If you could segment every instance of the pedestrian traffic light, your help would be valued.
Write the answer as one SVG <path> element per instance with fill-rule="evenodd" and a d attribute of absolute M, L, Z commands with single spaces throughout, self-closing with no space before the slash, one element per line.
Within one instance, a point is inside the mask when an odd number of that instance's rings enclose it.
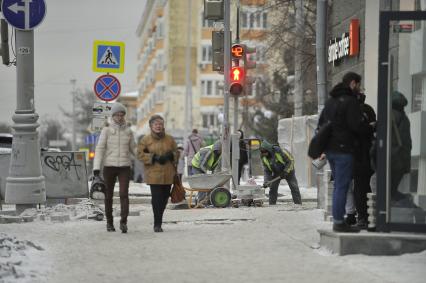
<path fill-rule="evenodd" d="M 245 73 L 243 68 L 239 66 L 238 66 L 231 68 L 231 73 L 230 88 L 229 92 L 233 95 L 238 95 L 242 94 L 244 86 L 244 81 Z"/>
<path fill-rule="evenodd" d="M 212 58 L 212 69 L 215 71 L 223 72 L 224 68 L 224 32 L 222 31 L 213 31 L 212 34 Z"/>

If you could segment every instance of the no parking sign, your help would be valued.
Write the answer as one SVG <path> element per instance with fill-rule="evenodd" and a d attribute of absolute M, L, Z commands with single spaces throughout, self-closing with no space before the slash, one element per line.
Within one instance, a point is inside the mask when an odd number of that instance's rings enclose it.
<path fill-rule="evenodd" d="M 115 77 L 111 75 L 107 74 L 108 75 L 103 75 L 101 76 L 95 81 L 94 88 L 95 95 L 101 100 L 106 101 L 110 101 L 116 99 L 119 95 L 121 91 L 121 85 L 118 79 Z"/>

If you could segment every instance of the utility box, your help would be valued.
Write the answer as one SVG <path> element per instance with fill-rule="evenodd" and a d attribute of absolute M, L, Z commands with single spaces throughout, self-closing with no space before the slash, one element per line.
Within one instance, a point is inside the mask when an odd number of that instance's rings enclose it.
<path fill-rule="evenodd" d="M 223 0 L 204 0 L 204 19 L 217 21 L 219 20 L 223 20 L 224 16 L 224 11 L 223 9 L 224 5 Z"/>

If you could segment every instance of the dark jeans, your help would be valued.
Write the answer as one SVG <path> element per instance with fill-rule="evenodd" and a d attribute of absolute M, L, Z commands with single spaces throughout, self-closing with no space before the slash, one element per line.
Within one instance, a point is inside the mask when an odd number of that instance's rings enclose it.
<path fill-rule="evenodd" d="M 293 202 L 296 204 L 302 204 L 301 194 L 300 193 L 297 180 L 295 175 L 295 171 L 293 169 L 288 175 L 285 179 L 287 182 L 290 188 L 292 196 Z M 280 180 L 276 180 L 278 181 L 273 182 L 271 186 L 270 185 L 269 196 L 269 204 L 276 204 L 278 195 L 278 189 L 280 182 Z M 275 177 L 271 177 L 272 180 Z"/>
<path fill-rule="evenodd" d="M 334 179 L 334 183 L 333 198 L 332 206 L 333 222 L 337 224 L 341 224 L 344 220 L 346 200 L 347 194 L 353 175 L 353 158 L 352 154 L 331 152 L 325 152 L 330 165 Z"/>
<path fill-rule="evenodd" d="M 171 187 L 171 185 L 150 184 L 151 194 L 151 201 L 154 217 L 154 227 L 161 227 L 163 215 L 168 202 L 168 198 L 170 197 Z"/>
<path fill-rule="evenodd" d="M 373 171 L 368 168 L 360 168 L 360 166 L 356 166 L 354 173 L 354 193 L 355 205 L 358 215 L 358 220 L 362 219 L 367 221 L 368 217 L 367 208 L 367 194 L 371 192 L 370 181 L 372 174 L 373 176 Z"/>
<path fill-rule="evenodd" d="M 113 202 L 113 196 L 115 184 L 117 177 L 119 182 L 119 191 L 121 210 L 121 223 L 127 223 L 127 219 L 129 212 L 129 199 L 128 194 L 130 175 L 130 167 L 104 167 L 103 174 L 106 186 L 105 199 L 104 201 L 105 205 L 105 212 L 107 223 L 112 224 L 113 222 L 112 208 Z"/>

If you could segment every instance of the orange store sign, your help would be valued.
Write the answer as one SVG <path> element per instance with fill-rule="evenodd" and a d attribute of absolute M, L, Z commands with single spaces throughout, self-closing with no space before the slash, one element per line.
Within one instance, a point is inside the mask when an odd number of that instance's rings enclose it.
<path fill-rule="evenodd" d="M 339 61 L 343 58 L 347 56 L 357 56 L 359 53 L 359 19 L 352 19 L 350 25 L 348 33 L 343 33 L 341 38 L 335 38 L 331 40 L 328 49 L 328 62 L 335 64 L 335 61 Z"/>

